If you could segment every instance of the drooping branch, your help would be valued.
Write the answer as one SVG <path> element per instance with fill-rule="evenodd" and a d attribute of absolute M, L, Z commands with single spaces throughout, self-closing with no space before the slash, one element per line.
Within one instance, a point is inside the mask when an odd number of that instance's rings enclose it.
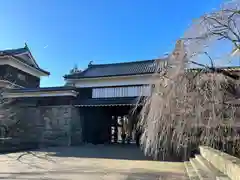
<path fill-rule="evenodd" d="M 223 67 L 217 67 L 215 61 L 204 48 L 210 47 L 210 43 L 217 41 L 226 40 L 238 48 L 240 42 L 239 25 L 238 18 L 240 17 L 239 10 L 230 12 L 225 9 L 202 16 L 192 28 L 193 32 L 190 36 L 186 36 L 177 42 L 174 50 L 168 58 L 168 64 L 162 72 L 157 72 L 158 76 L 154 76 L 154 88 L 151 95 L 145 99 L 141 114 L 140 125 L 143 130 L 141 141 L 144 152 L 156 159 L 164 159 L 171 157 L 178 157 L 182 160 L 186 160 L 191 156 L 191 152 L 201 144 L 207 145 L 222 150 L 227 150 L 231 154 L 236 155 L 240 155 L 239 149 L 240 145 L 239 137 L 237 139 L 238 131 L 237 122 L 239 114 L 239 108 L 230 104 L 226 104 L 227 100 L 236 98 L 237 94 L 239 75 Z M 203 64 L 199 59 L 192 60 L 203 54 L 210 60 L 210 65 Z M 200 68 L 192 69 L 189 66 L 193 64 Z"/>
<path fill-rule="evenodd" d="M 215 73 L 219 73 L 223 74 L 223 75 L 231 78 L 235 80 L 239 80 L 240 78 L 238 74 L 231 73 L 228 71 L 222 68 L 214 67 L 215 66 L 210 67 L 206 65 L 204 65 L 200 63 L 198 63 L 194 61 L 188 61 L 191 62 L 193 64 L 197 65 L 201 67 L 202 67 L 202 72 L 205 68 L 205 71 L 209 71 L 210 69 L 210 72 Z"/>

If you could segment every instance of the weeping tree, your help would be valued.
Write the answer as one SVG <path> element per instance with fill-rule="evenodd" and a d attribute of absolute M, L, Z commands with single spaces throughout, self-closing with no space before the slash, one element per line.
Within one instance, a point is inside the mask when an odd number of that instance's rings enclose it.
<path fill-rule="evenodd" d="M 174 51 L 169 55 L 167 64 L 160 72 L 159 68 L 162 61 L 157 59 L 156 73 L 152 76 L 152 83 L 153 87 L 151 95 L 144 99 L 144 104 L 142 110 L 139 124 L 142 130 L 141 143 L 145 154 L 149 155 L 156 159 L 163 159 L 177 158 L 180 160 L 185 160 L 189 158 L 194 149 L 201 145 L 207 145 L 227 152 L 234 155 L 238 156 L 240 147 L 237 124 L 239 111 L 239 108 L 228 102 L 239 97 L 239 87 L 238 82 L 239 78 L 238 74 L 226 68 L 222 68 L 223 62 L 232 58 L 231 51 L 225 55 L 221 54 L 220 64 L 218 55 L 220 51 L 216 51 L 216 47 L 218 48 L 224 46 L 228 43 L 235 52 L 238 51 L 240 42 L 239 25 L 240 10 L 238 1 L 233 1 L 225 4 L 217 11 L 212 12 L 205 15 L 196 20 L 191 26 L 182 39 L 177 42 Z"/>

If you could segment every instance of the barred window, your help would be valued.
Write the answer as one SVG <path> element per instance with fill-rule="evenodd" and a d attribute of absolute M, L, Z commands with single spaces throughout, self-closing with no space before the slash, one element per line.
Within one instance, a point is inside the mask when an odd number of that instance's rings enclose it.
<path fill-rule="evenodd" d="M 151 91 L 151 86 L 147 85 L 142 85 L 144 86 L 136 86 L 120 87 L 98 88 L 94 88 L 92 91 L 92 98 L 102 98 L 119 97 L 130 97 L 145 96 L 149 96 Z"/>

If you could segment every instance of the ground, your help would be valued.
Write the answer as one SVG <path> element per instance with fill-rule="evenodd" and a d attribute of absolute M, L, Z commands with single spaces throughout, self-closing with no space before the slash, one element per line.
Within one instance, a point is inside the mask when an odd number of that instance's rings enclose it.
<path fill-rule="evenodd" d="M 96 146 L 92 145 L 84 145 L 86 146 L 72 147 L 53 147 L 30 153 L 13 153 L 2 155 L 0 155 L 0 179 L 5 179 L 34 180 L 38 179 L 55 180 L 97 180 L 154 180 L 160 179 L 165 180 L 175 179 L 177 180 L 186 179 L 186 174 L 183 163 L 169 162 L 164 162 L 152 161 L 145 157 L 144 156 L 139 149 L 134 146 L 112 145 L 105 146 L 101 145 Z"/>

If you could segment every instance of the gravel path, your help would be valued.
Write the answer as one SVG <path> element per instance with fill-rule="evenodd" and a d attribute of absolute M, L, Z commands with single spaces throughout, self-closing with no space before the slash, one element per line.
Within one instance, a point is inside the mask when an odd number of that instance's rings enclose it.
<path fill-rule="evenodd" d="M 162 162 L 152 161 L 145 157 L 136 147 L 130 146 L 103 146 L 98 146 L 63 147 L 58 147 L 43 149 L 41 151 L 29 153 L 13 153 L 4 155 L 0 155 L 0 179 L 10 179 L 17 180 L 15 179 L 24 180 L 22 179 L 31 180 L 41 179 L 52 180 L 96 180 L 100 179 L 105 180 L 155 180 L 159 179 L 166 180 L 175 179 L 177 180 L 186 179 L 184 166 L 183 163 L 169 162 Z M 21 156 L 19 160 L 16 159 Z"/>

